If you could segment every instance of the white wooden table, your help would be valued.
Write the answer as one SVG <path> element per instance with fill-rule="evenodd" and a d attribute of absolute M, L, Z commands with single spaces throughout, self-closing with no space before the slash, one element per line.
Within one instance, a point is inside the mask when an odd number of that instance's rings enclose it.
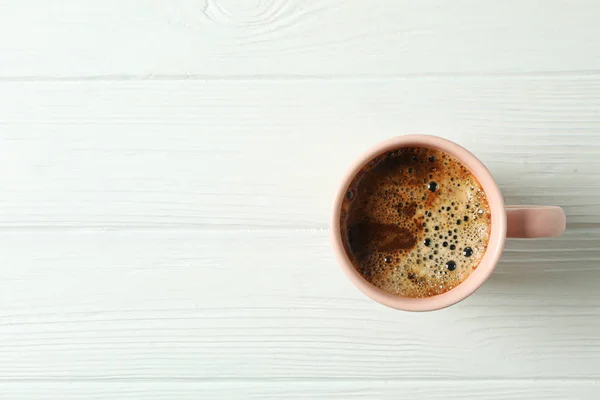
<path fill-rule="evenodd" d="M 110 399 L 181 400 L 223 398 L 340 399 L 599 399 L 600 393 L 600 10 L 599 1 L 281 0 L 62 0 L 0 0 L 0 399 Z M 480 291 L 455 307 L 434 313 L 414 314 L 387 309 L 362 296 L 339 271 L 328 242 L 327 221 L 338 178 L 355 155 L 376 142 L 401 133 L 432 133 L 457 141 L 474 152 L 490 167 L 510 204 L 561 204 L 568 214 L 568 233 L 558 240 L 510 241 L 498 270 Z"/>

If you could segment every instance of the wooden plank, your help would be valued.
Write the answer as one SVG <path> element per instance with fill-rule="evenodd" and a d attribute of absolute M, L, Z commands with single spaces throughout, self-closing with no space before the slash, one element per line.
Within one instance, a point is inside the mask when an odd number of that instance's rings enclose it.
<path fill-rule="evenodd" d="M 597 334 L 600 302 L 597 292 L 600 230 L 575 230 L 556 240 L 513 242 L 496 272 L 481 290 L 457 306 L 435 313 L 414 314 L 388 309 L 365 298 L 345 278 L 334 261 L 325 230 L 210 231 L 113 231 L 95 230 L 0 233 L 3 250 L 0 257 L 0 382 L 23 380 L 191 380 L 226 381 L 265 380 L 378 380 L 575 379 L 600 379 L 600 338 Z"/>
<path fill-rule="evenodd" d="M 372 382 L 356 381 L 331 382 L 327 381 L 300 382 L 295 381 L 253 382 L 148 382 L 113 382 L 109 381 L 93 382 L 42 382 L 0 383 L 0 391 L 13 400 L 27 399 L 48 400 L 76 400 L 133 398 L 143 400 L 195 400 L 201 398 L 206 400 L 228 398 L 265 399 L 281 398 L 290 399 L 362 399 L 385 400 L 409 395 L 413 398 L 439 399 L 443 400 L 452 399 L 476 398 L 483 400 L 529 400 L 541 396 L 545 399 L 596 400 L 600 392 L 600 384 L 596 381 L 553 382 L 547 381 L 481 381 L 467 382 L 463 381 L 441 382 L 403 381 L 399 382 L 381 381 Z"/>
<path fill-rule="evenodd" d="M 326 228 L 333 193 L 344 170 L 356 155 L 379 141 L 400 133 L 435 133 L 461 143 L 481 158 L 489 167 L 505 193 L 507 204 L 559 204 L 566 209 L 571 227 L 600 223 L 600 78 L 538 78 L 514 78 L 411 79 L 354 81 L 124 82 L 3 82 L 0 87 L 0 227 L 217 227 L 254 228 L 259 227 Z"/>
<path fill-rule="evenodd" d="M 541 2 L 533 0 L 486 1 L 468 0 L 455 1 L 435 0 L 414 1 L 381 0 L 367 4 L 359 0 L 277 0 L 246 2 L 231 0 L 209 0 L 147 1 L 142 4 L 135 0 L 41 2 L 36 0 L 0 3 L 0 77 L 33 77 L 38 78 L 119 76 L 123 77 L 189 75 L 220 77 L 245 76 L 330 76 L 368 75 L 383 76 L 475 73 L 479 74 L 549 72 L 598 72 L 600 68 L 600 28 L 597 23 L 600 4 L 593 0 L 553 0 Z"/>

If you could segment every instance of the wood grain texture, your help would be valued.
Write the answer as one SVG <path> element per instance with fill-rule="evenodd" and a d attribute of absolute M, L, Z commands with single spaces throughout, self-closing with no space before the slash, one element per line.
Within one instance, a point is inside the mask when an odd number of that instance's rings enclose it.
<path fill-rule="evenodd" d="M 239 76 L 319 76 L 328 78 L 349 75 L 412 75 L 482 73 L 487 74 L 584 71 L 600 72 L 600 33 L 597 21 L 600 4 L 593 0 L 510 1 L 382 0 L 367 3 L 357 0 L 266 0 L 262 1 L 216 0 L 139 1 L 133 0 L 85 1 L 71 0 L 48 4 L 34 0 L 0 2 L 0 77 L 24 78 L 138 76 L 155 77 L 176 75 Z"/>
<path fill-rule="evenodd" d="M 512 242 L 498 270 L 480 291 L 459 305 L 436 313 L 403 313 L 380 306 L 361 295 L 341 273 L 332 256 L 326 230 L 281 231 L 87 231 L 72 232 L 13 232 L 0 234 L 3 250 L 0 254 L 0 381 L 33 380 L 183 380 L 216 382 L 220 380 L 373 380 L 582 379 L 599 379 L 600 341 L 597 322 L 600 317 L 598 231 L 572 231 L 558 240 Z"/>
<path fill-rule="evenodd" d="M 39 400 L 133 399 L 147 400 L 196 400 L 200 398 L 207 400 L 229 398 L 258 399 L 324 399 L 360 399 L 387 400 L 391 398 L 417 398 L 439 400 L 474 398 L 484 400 L 524 400 L 542 397 L 551 400 L 596 400 L 600 391 L 600 383 L 592 381 L 481 381 L 469 382 L 461 381 L 439 382 L 392 382 L 388 381 L 362 382 L 354 380 L 339 382 L 310 381 L 224 382 L 168 382 L 128 381 L 112 382 L 108 381 L 92 382 L 54 382 L 0 383 L 0 393 L 4 393 L 12 400 L 34 399 Z"/>
<path fill-rule="evenodd" d="M 481 158 L 494 174 L 509 204 L 554 204 L 563 206 L 573 227 L 600 223 L 600 91 L 600 80 L 596 77 L 562 78 L 487 78 L 348 81 L 190 82 L 68 82 L 2 83 L 0 103 L 0 227 L 219 227 L 254 228 L 259 227 L 326 228 L 333 193 L 345 168 L 366 148 L 393 135 L 416 132 L 437 134 L 461 143 Z"/>

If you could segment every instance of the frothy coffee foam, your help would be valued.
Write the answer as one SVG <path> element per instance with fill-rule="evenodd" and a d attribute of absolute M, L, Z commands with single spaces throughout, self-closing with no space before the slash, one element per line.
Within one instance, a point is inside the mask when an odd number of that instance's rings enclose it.
<path fill-rule="evenodd" d="M 488 203 L 481 185 L 473 174 L 454 157 L 435 149 L 419 147 L 400 149 L 377 157 L 361 170 L 349 186 L 342 208 L 340 226 L 345 249 L 355 267 L 365 279 L 385 291 L 399 296 L 416 298 L 433 296 L 446 292 L 463 282 L 479 264 L 485 252 L 489 238 L 491 217 Z"/>

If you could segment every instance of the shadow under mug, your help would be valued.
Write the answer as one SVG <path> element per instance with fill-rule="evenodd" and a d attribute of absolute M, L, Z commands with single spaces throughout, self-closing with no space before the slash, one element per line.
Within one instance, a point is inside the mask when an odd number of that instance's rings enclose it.
<path fill-rule="evenodd" d="M 393 138 L 379 144 L 367 151 L 354 162 L 344 177 L 335 198 L 331 222 L 331 228 L 333 247 L 341 267 L 353 283 L 365 294 L 374 300 L 389 307 L 409 311 L 431 311 L 447 307 L 461 301 L 477 290 L 489 277 L 498 263 L 507 237 L 512 238 L 535 238 L 560 236 L 565 230 L 566 220 L 564 212 L 559 206 L 505 206 L 501 191 L 488 170 L 479 159 L 467 150 L 454 142 L 439 137 L 428 135 L 406 135 Z M 445 293 L 425 298 L 406 298 L 383 291 L 366 280 L 362 276 L 353 265 L 344 248 L 341 235 L 340 222 L 342 202 L 350 184 L 358 172 L 372 159 L 384 153 L 406 147 L 425 147 L 437 149 L 455 157 L 471 171 L 481 184 L 489 204 L 491 215 L 491 226 L 489 242 L 485 253 L 477 268 L 462 283 Z"/>

